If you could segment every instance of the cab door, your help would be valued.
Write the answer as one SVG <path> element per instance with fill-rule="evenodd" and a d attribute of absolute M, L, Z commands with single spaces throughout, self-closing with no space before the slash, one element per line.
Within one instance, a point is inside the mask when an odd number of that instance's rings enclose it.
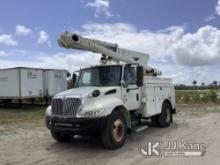
<path fill-rule="evenodd" d="M 125 84 L 124 88 L 123 86 L 122 98 L 124 102 L 124 103 L 128 110 L 132 110 L 139 109 L 140 105 L 140 89 L 136 84 L 136 67 L 134 66 L 125 66 L 124 69 L 124 73 L 123 77 Z"/>

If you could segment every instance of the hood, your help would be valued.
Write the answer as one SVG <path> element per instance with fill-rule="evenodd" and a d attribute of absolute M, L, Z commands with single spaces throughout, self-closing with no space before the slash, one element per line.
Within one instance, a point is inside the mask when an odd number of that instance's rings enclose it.
<path fill-rule="evenodd" d="M 100 90 L 101 93 L 104 93 L 110 90 L 114 89 L 118 89 L 118 87 L 116 86 L 114 87 L 81 87 L 75 88 L 65 91 L 62 92 L 55 95 L 54 97 L 69 96 L 78 96 L 82 97 L 89 96 L 87 95 L 91 93 L 95 90 Z"/>

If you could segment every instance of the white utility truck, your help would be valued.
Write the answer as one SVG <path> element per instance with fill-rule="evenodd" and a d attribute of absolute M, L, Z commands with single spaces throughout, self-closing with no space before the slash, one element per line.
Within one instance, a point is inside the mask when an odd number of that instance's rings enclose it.
<path fill-rule="evenodd" d="M 60 142 L 68 141 L 72 139 L 74 135 L 81 135 L 100 134 L 103 146 L 109 149 L 116 149 L 121 147 L 125 142 L 127 133 L 136 132 L 143 130 L 148 127 L 144 120 L 150 120 L 153 125 L 157 125 L 161 127 L 168 127 L 172 121 L 172 114 L 175 113 L 175 94 L 174 87 L 170 79 L 156 77 L 162 74 L 159 70 L 148 66 L 149 55 L 125 49 L 119 48 L 117 44 L 110 43 L 92 39 L 88 39 L 76 34 L 68 32 L 63 32 L 58 40 L 59 46 L 66 48 L 78 49 L 102 54 L 99 65 L 81 69 L 74 88 L 60 93 L 53 97 L 51 106 L 46 109 L 46 125 L 50 130 L 53 138 Z M 75 81 L 75 75 L 72 80 Z"/>

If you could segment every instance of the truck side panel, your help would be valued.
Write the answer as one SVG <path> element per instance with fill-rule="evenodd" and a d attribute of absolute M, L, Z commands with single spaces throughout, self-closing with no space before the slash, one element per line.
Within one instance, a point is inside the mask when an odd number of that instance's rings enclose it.
<path fill-rule="evenodd" d="M 157 114 L 161 113 L 162 105 L 163 103 L 166 99 L 171 101 L 171 105 L 172 103 L 173 102 L 169 99 L 172 98 L 172 87 L 170 86 L 163 86 L 163 85 L 162 83 L 160 87 L 155 87 L 156 95 L 156 112 Z"/>
<path fill-rule="evenodd" d="M 142 93 L 142 104 L 144 105 L 143 112 L 143 116 L 145 117 L 149 117 L 161 113 L 162 105 L 165 100 L 170 100 L 173 109 L 173 104 L 175 104 L 175 98 L 174 89 L 170 79 L 166 79 L 154 77 L 152 77 L 148 76 L 150 77 L 145 77 L 144 87 L 141 89 L 145 91 L 143 92 Z"/>
<path fill-rule="evenodd" d="M 153 87 L 155 88 L 156 102 L 155 100 L 156 104 L 156 109 L 155 113 L 157 114 L 161 113 L 161 110 L 163 101 L 164 91 L 165 93 L 164 89 L 166 88 L 160 87 Z"/>
<path fill-rule="evenodd" d="M 146 101 L 144 110 L 144 114 L 143 114 L 145 117 L 154 115 L 156 112 L 156 102 L 155 98 L 156 98 L 155 92 L 155 88 L 153 87 L 147 87 L 145 88 L 146 96 Z"/>

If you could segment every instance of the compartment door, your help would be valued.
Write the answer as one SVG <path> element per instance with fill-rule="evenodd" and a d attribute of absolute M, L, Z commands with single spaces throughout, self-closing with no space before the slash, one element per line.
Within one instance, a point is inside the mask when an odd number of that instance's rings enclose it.
<path fill-rule="evenodd" d="M 151 116 L 155 114 L 156 112 L 156 99 L 155 99 L 156 97 L 155 92 L 155 88 L 153 87 L 147 87 L 146 90 L 146 116 Z"/>
<path fill-rule="evenodd" d="M 162 106 L 163 100 L 163 93 L 164 93 L 166 89 L 161 87 L 155 87 L 156 101 L 156 113 L 159 114 L 161 113 Z"/>

